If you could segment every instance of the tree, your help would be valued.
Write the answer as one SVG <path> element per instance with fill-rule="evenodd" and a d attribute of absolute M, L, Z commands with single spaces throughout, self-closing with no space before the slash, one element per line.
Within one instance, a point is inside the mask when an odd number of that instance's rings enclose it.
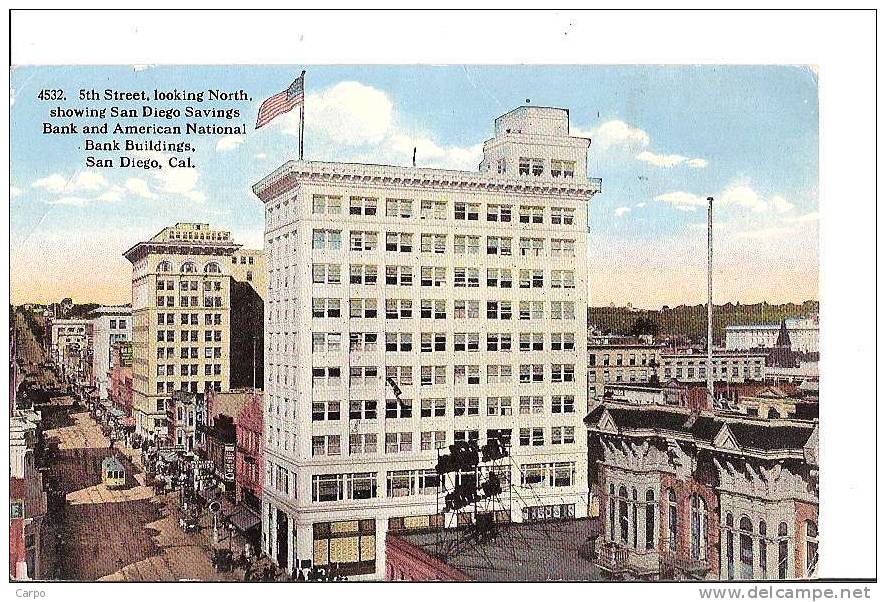
<path fill-rule="evenodd" d="M 630 330 L 630 334 L 635 336 L 646 335 L 657 335 L 659 330 L 657 322 L 651 318 L 647 317 L 639 317 L 634 320 Z"/>

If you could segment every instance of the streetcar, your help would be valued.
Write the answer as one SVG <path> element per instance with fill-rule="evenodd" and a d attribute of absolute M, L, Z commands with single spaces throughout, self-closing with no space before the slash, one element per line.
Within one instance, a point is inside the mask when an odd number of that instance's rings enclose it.
<path fill-rule="evenodd" d="M 114 456 L 108 456 L 103 459 L 101 465 L 101 472 L 102 484 L 111 489 L 125 486 L 125 479 L 126 475 L 124 465 Z"/>

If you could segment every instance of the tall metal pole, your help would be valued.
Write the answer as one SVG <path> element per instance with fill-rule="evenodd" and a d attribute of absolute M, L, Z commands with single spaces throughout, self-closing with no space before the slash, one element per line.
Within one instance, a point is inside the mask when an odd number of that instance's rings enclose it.
<path fill-rule="evenodd" d="M 713 408 L 714 396 L 713 351 L 713 292 L 712 279 L 713 257 L 713 197 L 708 197 L 707 248 L 708 265 L 707 272 L 707 368 L 707 387 L 710 407 Z"/>
<path fill-rule="evenodd" d="M 303 161 L 303 153 L 304 147 L 303 143 L 304 133 L 304 102 L 302 102 L 300 106 L 299 141 L 299 161 Z"/>

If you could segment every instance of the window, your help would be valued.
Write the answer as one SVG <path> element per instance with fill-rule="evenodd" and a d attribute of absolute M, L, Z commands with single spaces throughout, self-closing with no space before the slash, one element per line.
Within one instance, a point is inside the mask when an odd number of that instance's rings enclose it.
<path fill-rule="evenodd" d="M 318 298 L 312 298 L 312 315 L 316 318 L 337 318 L 341 317 L 340 303 L 340 299 Z"/>
<path fill-rule="evenodd" d="M 421 400 L 421 417 L 427 418 L 432 417 L 444 417 L 446 413 L 446 398 L 426 398 Z"/>
<path fill-rule="evenodd" d="M 487 340 L 486 351 L 496 351 L 509 352 L 512 348 L 512 342 L 511 333 L 487 333 Z"/>
<path fill-rule="evenodd" d="M 335 230 L 315 229 L 313 232 L 312 248 L 316 250 L 341 250 L 341 230 Z"/>
<path fill-rule="evenodd" d="M 487 221 L 494 222 L 505 222 L 503 223 L 511 222 L 512 210 L 512 205 L 503 205 L 491 204 L 487 206 Z"/>
<path fill-rule="evenodd" d="M 468 254 L 475 255 L 479 254 L 479 236 L 456 235 L 454 238 L 454 252 L 457 254 Z"/>
<path fill-rule="evenodd" d="M 421 203 L 420 219 L 437 220 L 446 220 L 446 201 L 440 201 L 422 200 Z"/>
<path fill-rule="evenodd" d="M 543 382 L 544 378 L 544 366 L 540 364 L 524 364 L 520 366 L 520 371 L 519 382 L 525 384 L 535 382 Z"/>
<path fill-rule="evenodd" d="M 778 579 L 787 579 L 789 570 L 789 551 L 788 528 L 787 523 L 783 522 L 779 524 L 778 531 Z"/>
<path fill-rule="evenodd" d="M 351 196 L 350 199 L 350 215 L 356 215 L 373 216 L 377 214 L 377 199 L 369 197 Z"/>
<path fill-rule="evenodd" d="M 573 178 L 575 170 L 575 161 L 561 160 L 553 159 L 551 162 L 551 176 L 557 178 L 555 177 Z"/>
<path fill-rule="evenodd" d="M 386 319 L 407 319 L 412 318 L 412 299 L 386 299 L 385 306 L 386 304 Z"/>
<path fill-rule="evenodd" d="M 479 415 L 479 397 L 456 397 L 454 400 L 454 416 L 472 416 Z"/>
<path fill-rule="evenodd" d="M 458 442 L 475 441 L 479 440 L 479 430 L 455 430 L 454 433 L 454 441 Z M 457 479 L 463 479 L 464 477 L 461 472 L 457 474 Z M 471 479 L 474 477 L 473 473 L 469 475 Z"/>
<path fill-rule="evenodd" d="M 341 455 L 340 435 L 321 435 L 312 437 L 312 456 L 322 456 Z"/>
<path fill-rule="evenodd" d="M 552 382 L 574 382 L 575 378 L 574 371 L 574 364 L 552 364 L 551 377 Z"/>
<path fill-rule="evenodd" d="M 454 380 L 455 384 L 461 384 L 476 385 L 480 384 L 479 365 L 454 365 Z"/>
<path fill-rule="evenodd" d="M 446 333 L 421 333 L 421 346 L 420 348 L 421 352 L 444 351 L 446 350 Z"/>
<path fill-rule="evenodd" d="M 313 201 L 312 212 L 315 214 L 329 214 L 333 215 L 341 213 L 341 206 L 342 198 L 339 196 L 335 196 L 316 194 L 313 197 Z"/>
<path fill-rule="evenodd" d="M 413 405 L 411 399 L 386 399 L 385 419 L 412 418 L 412 409 Z"/>
<path fill-rule="evenodd" d="M 814 577 L 817 573 L 818 549 L 818 531 L 817 524 L 810 520 L 806 520 L 804 526 L 805 526 L 806 548 L 806 577 Z"/>
<path fill-rule="evenodd" d="M 511 301 L 487 301 L 487 319 L 511 320 L 512 316 L 512 308 Z"/>
<path fill-rule="evenodd" d="M 385 436 L 385 453 L 401 453 L 410 452 L 412 449 L 412 432 L 388 432 Z"/>
<path fill-rule="evenodd" d="M 524 257 L 529 257 L 531 256 L 538 257 L 542 256 L 544 247 L 544 240 L 535 238 L 519 238 L 520 250 L 520 255 Z"/>
<path fill-rule="evenodd" d="M 341 370 L 339 367 L 314 367 L 312 370 L 312 376 L 313 386 L 340 386 Z"/>
<path fill-rule="evenodd" d="M 544 211 L 543 207 L 531 206 L 520 206 L 519 215 L 519 222 L 525 224 L 539 224 L 543 223 L 543 219 Z"/>
<path fill-rule="evenodd" d="M 554 320 L 575 319 L 575 306 L 573 301 L 551 301 L 551 319 Z"/>
<path fill-rule="evenodd" d="M 487 270 L 487 287 L 512 288 L 512 274 L 510 269 L 505 269 L 491 268 Z"/>
<path fill-rule="evenodd" d="M 454 317 L 458 319 L 479 318 L 479 301 L 475 300 L 455 300 L 454 305 Z"/>
<path fill-rule="evenodd" d="M 316 284 L 341 284 L 341 266 L 337 264 L 313 264 L 312 269 L 312 281 Z"/>
<path fill-rule="evenodd" d="M 519 320 L 544 320 L 544 303 L 541 301 L 520 301 L 519 308 Z"/>
<path fill-rule="evenodd" d="M 374 385 L 378 376 L 378 366 L 351 366 L 349 370 L 350 382 L 351 387 L 369 386 Z"/>
<path fill-rule="evenodd" d="M 487 365 L 487 383 L 493 384 L 500 383 L 508 383 L 512 382 L 512 366 L 508 365 Z"/>
<path fill-rule="evenodd" d="M 557 239 L 551 239 L 551 257 L 575 257 L 575 240 Z"/>
<path fill-rule="evenodd" d="M 446 443 L 446 435 L 445 431 L 427 431 L 421 433 L 421 442 L 420 446 L 422 451 L 426 451 L 434 449 L 441 449 L 445 447 Z"/>
<path fill-rule="evenodd" d="M 446 234 L 421 234 L 420 241 L 420 249 L 422 253 L 444 254 L 446 251 Z"/>
<path fill-rule="evenodd" d="M 543 413 L 544 405 L 542 396 L 520 396 L 519 401 L 519 412 L 522 415 L 537 414 Z"/>
<path fill-rule="evenodd" d="M 386 251 L 412 253 L 412 235 L 407 233 L 389 232 L 386 235 Z"/>
<path fill-rule="evenodd" d="M 647 489 L 645 496 L 646 503 L 645 506 L 645 549 L 650 550 L 655 549 L 655 515 L 656 511 L 655 500 L 655 493 L 653 489 Z"/>
<path fill-rule="evenodd" d="M 377 433 L 357 433 L 349 435 L 349 454 L 354 455 L 358 455 L 373 454 L 377 453 Z"/>
<path fill-rule="evenodd" d="M 392 266 L 390 265 L 385 267 L 386 283 L 387 285 L 396 286 L 412 286 L 413 279 L 412 266 Z"/>
<path fill-rule="evenodd" d="M 314 475 L 312 479 L 312 500 L 316 502 L 335 501 L 349 499 L 357 500 L 362 499 L 369 499 L 377 497 L 376 473 L 352 473 L 350 474 L 326 474 Z M 314 524 L 315 535 L 320 524 Z"/>
<path fill-rule="evenodd" d="M 373 265 L 350 264 L 350 276 L 349 280 L 351 284 L 364 285 L 374 285 L 377 283 L 378 273 L 378 267 Z"/>
<path fill-rule="evenodd" d="M 378 334 L 369 332 L 351 332 L 349 336 L 349 351 L 373 351 L 377 349 Z"/>
<path fill-rule="evenodd" d="M 693 560 L 706 560 L 707 556 L 707 542 L 708 524 L 707 507 L 704 498 L 697 494 L 693 494 L 691 498 L 691 524 L 690 555 Z M 748 527 L 750 531 L 750 524 L 748 520 Z"/>
<path fill-rule="evenodd" d="M 421 302 L 420 314 L 423 319 L 446 319 L 446 301 L 442 299 L 422 299 Z"/>
<path fill-rule="evenodd" d="M 386 217 L 412 218 L 413 214 L 413 203 L 411 199 L 394 199 L 388 198 L 386 201 Z"/>
<path fill-rule="evenodd" d="M 317 353 L 332 352 L 341 350 L 341 333 L 334 333 L 316 332 L 312 334 L 312 352 Z"/>
<path fill-rule="evenodd" d="M 575 443 L 575 431 L 573 426 L 555 426 L 551 428 L 551 444 L 556 445 L 571 444 Z"/>
<path fill-rule="evenodd" d="M 316 401 L 312 403 L 312 421 L 319 421 L 340 420 L 340 401 Z"/>
<path fill-rule="evenodd" d="M 475 203 L 455 202 L 454 205 L 454 218 L 458 220 L 478 221 L 479 217 L 480 205 Z"/>
<path fill-rule="evenodd" d="M 556 414 L 565 413 L 575 413 L 575 403 L 573 395 L 556 395 L 551 397 L 552 413 Z"/>
<path fill-rule="evenodd" d="M 561 288 L 568 289 L 575 289 L 575 278 L 574 271 L 570 270 L 552 270 L 551 275 L 551 288 L 557 289 Z"/>
<path fill-rule="evenodd" d="M 519 270 L 519 288 L 523 289 L 534 288 L 542 288 L 544 283 L 544 276 L 543 270 Z"/>
<path fill-rule="evenodd" d="M 351 299 L 349 304 L 350 308 L 349 314 L 350 318 L 374 318 L 378 316 L 377 299 L 372 298 L 366 299 L 354 298 L 356 299 Z"/>
<path fill-rule="evenodd" d="M 445 285 L 446 279 L 446 267 L 439 267 L 421 266 L 421 286 L 426 287 L 440 287 Z"/>
<path fill-rule="evenodd" d="M 374 251 L 378 246 L 378 232 L 360 231 L 350 231 L 350 251 Z"/>
<path fill-rule="evenodd" d="M 759 556 L 760 570 L 763 577 L 765 580 L 767 577 L 767 541 L 766 537 L 767 533 L 767 525 L 765 521 L 761 520 L 759 523 Z"/>
<path fill-rule="evenodd" d="M 574 333 L 551 333 L 551 350 L 556 351 L 571 351 L 575 349 Z"/>
<path fill-rule="evenodd" d="M 458 267 L 454 267 L 454 281 L 453 283 L 455 287 L 463 288 L 464 287 L 475 288 L 479 287 L 479 268 Z"/>
<path fill-rule="evenodd" d="M 487 255 L 493 255 L 510 256 L 512 253 L 512 238 L 506 237 L 489 236 L 487 239 Z"/>
<path fill-rule="evenodd" d="M 479 351 L 479 333 L 454 333 L 454 351 L 460 351 L 475 352 Z"/>
<path fill-rule="evenodd" d="M 378 416 L 377 412 L 378 410 L 376 400 L 351 400 L 349 403 L 349 420 L 375 420 Z"/>
<path fill-rule="evenodd" d="M 487 398 L 487 416 L 508 416 L 512 415 L 512 398 L 509 396 L 500 397 L 496 396 Z"/>
<path fill-rule="evenodd" d="M 394 352 L 399 351 L 407 352 L 412 351 L 412 334 L 410 333 L 386 332 L 386 351 Z"/>
<path fill-rule="evenodd" d="M 426 386 L 446 383 L 446 366 L 420 366 L 421 374 L 421 385 Z"/>
<path fill-rule="evenodd" d="M 574 218 L 575 210 L 571 208 L 555 207 L 551 207 L 551 223 L 557 225 L 572 225 L 574 222 Z"/>
<path fill-rule="evenodd" d="M 542 351 L 544 348 L 544 333 L 520 333 L 519 350 L 524 352 L 528 351 Z"/>

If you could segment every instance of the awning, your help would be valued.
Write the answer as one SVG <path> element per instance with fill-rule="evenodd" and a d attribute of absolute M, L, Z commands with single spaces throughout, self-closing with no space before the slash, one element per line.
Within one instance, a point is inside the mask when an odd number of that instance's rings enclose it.
<path fill-rule="evenodd" d="M 136 425 L 136 421 L 134 417 L 131 417 L 127 416 L 126 418 L 125 416 L 123 422 L 124 426 L 134 426 Z"/>
<path fill-rule="evenodd" d="M 261 525 L 261 520 L 258 514 L 250 508 L 242 504 L 238 504 L 227 518 L 227 521 L 233 525 L 238 530 L 244 533 Z"/>

